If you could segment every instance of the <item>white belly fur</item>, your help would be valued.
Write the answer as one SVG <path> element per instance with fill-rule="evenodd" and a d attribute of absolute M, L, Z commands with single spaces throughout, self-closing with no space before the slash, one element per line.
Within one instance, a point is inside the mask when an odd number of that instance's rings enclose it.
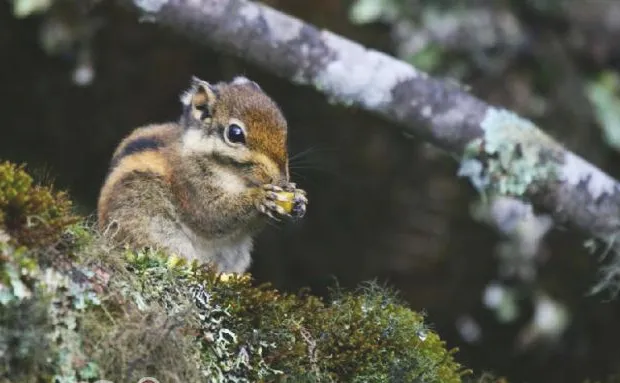
<path fill-rule="evenodd" d="M 253 247 L 253 242 L 251 236 L 247 235 L 239 235 L 215 239 L 217 240 L 207 240 L 199 236 L 187 226 L 177 224 L 161 219 L 153 219 L 151 223 L 151 231 L 155 243 L 158 243 L 181 256 L 190 260 L 196 259 L 201 262 L 210 262 L 214 264 L 220 272 L 225 272 L 244 273 L 249 267 L 251 262 L 251 258 L 250 254 Z"/>

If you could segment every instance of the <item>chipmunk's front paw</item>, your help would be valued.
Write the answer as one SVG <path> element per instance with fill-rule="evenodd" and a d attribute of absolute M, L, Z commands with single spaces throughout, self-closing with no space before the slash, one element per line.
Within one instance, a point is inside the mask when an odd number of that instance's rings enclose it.
<path fill-rule="evenodd" d="M 284 188 L 285 192 L 291 193 L 289 205 L 290 205 L 289 212 L 291 217 L 295 219 L 300 219 L 305 215 L 308 202 L 305 190 L 298 189 L 294 183 L 288 183 Z"/>
<path fill-rule="evenodd" d="M 262 186 L 265 192 L 265 196 L 258 207 L 259 211 L 267 215 L 271 218 L 277 220 L 283 217 L 287 218 L 298 219 L 304 216 L 306 210 L 306 206 L 308 201 L 306 197 L 305 191 L 296 188 L 294 184 L 288 184 L 284 187 L 280 187 L 270 184 Z"/>

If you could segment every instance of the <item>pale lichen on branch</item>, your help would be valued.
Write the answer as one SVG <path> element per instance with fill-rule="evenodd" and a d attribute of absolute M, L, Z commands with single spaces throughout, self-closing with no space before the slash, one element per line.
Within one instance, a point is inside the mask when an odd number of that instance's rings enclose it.
<path fill-rule="evenodd" d="M 493 108 L 489 108 L 480 126 L 484 132 L 484 136 L 472 140 L 467 146 L 464 152 L 459 174 L 470 178 L 473 184 L 481 191 L 489 191 L 501 195 L 521 197 L 538 183 L 548 182 L 558 178 L 558 157 L 561 152 L 561 147 L 553 140 L 542 132 L 532 123 L 507 110 Z"/>

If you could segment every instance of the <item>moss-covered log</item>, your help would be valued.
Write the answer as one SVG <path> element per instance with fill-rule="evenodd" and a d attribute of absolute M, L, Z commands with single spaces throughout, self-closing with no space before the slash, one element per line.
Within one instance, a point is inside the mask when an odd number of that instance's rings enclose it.
<path fill-rule="evenodd" d="M 11 219 L 0 220 L 0 377 L 7 382 L 76 382 L 106 379 L 115 382 L 131 382 L 150 375 L 162 382 L 259 382 L 263 381 L 302 382 L 460 382 L 467 373 L 455 360 L 438 335 L 426 326 L 423 316 L 402 305 L 390 290 L 370 283 L 351 293 L 335 291 L 328 302 L 303 292 L 295 295 L 280 293 L 267 285 L 256 286 L 249 275 L 218 275 L 208 266 L 152 250 L 136 251 L 109 247 L 86 222 L 71 215 L 67 195 L 55 193 L 45 187 L 32 185 L 32 180 L 21 167 L 3 164 L 0 171 L 0 215 Z M 39 235 L 36 224 L 42 224 L 45 235 Z M 46 203 L 22 203 L 41 200 Z"/>

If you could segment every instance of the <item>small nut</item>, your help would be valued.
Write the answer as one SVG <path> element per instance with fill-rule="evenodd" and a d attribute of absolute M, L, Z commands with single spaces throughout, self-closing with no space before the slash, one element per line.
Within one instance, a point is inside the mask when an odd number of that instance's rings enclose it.
<path fill-rule="evenodd" d="M 286 212 L 290 214 L 293 208 L 293 204 L 294 194 L 293 192 L 279 192 L 278 195 L 283 198 L 276 200 L 276 204 L 282 207 Z"/>

